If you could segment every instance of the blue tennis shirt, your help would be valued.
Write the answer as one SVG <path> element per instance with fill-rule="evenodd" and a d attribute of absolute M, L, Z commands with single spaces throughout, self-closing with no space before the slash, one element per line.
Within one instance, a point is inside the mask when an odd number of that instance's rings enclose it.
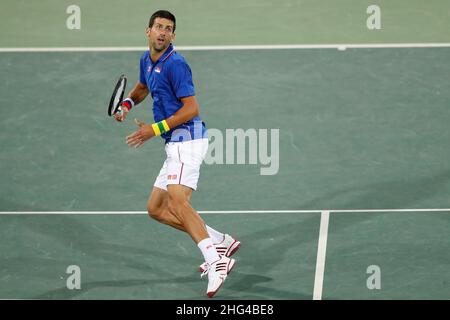
<path fill-rule="evenodd" d="M 168 48 L 160 58 L 154 64 L 150 57 L 150 51 L 144 52 L 140 59 L 140 82 L 146 85 L 150 92 L 153 100 L 153 113 L 155 122 L 161 121 L 170 117 L 183 106 L 181 98 L 195 95 L 195 90 L 193 82 L 191 69 L 183 57 L 175 51 L 171 43 Z M 200 117 L 196 116 L 195 118 L 163 134 L 162 137 L 166 142 L 178 142 L 204 138 L 206 137 L 206 128 Z"/>

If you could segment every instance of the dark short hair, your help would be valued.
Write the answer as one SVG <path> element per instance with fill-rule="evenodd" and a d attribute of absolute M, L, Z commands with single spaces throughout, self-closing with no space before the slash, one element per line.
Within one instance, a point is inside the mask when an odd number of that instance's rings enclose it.
<path fill-rule="evenodd" d="M 176 26 L 176 21 L 175 17 L 171 12 L 164 10 L 159 10 L 152 14 L 149 21 L 149 27 L 150 29 L 153 25 L 156 18 L 162 18 L 167 19 L 173 22 L 174 24 L 173 28 L 173 32 L 175 32 Z"/>

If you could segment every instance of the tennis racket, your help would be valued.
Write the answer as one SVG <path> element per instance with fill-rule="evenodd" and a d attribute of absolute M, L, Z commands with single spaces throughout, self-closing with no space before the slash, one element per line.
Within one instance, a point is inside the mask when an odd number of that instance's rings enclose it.
<path fill-rule="evenodd" d="M 111 116 L 115 115 L 117 113 L 121 113 L 122 111 L 120 105 L 122 101 L 124 94 L 127 82 L 127 80 L 126 76 L 122 74 L 118 80 L 112 95 L 110 101 L 108 108 L 108 115 Z"/>

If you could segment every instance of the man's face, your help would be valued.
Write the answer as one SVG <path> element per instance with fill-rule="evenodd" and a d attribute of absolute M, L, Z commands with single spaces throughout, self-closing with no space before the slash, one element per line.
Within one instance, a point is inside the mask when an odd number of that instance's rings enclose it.
<path fill-rule="evenodd" d="M 149 38 L 150 46 L 156 51 L 162 51 L 166 49 L 174 39 L 175 35 L 173 31 L 174 23 L 170 20 L 163 18 L 155 18 L 152 28 L 147 28 L 146 31 L 147 37 Z"/>

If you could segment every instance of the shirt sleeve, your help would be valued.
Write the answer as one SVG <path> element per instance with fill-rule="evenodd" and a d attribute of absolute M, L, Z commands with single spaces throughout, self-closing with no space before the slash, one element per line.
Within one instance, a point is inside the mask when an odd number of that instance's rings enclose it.
<path fill-rule="evenodd" d="M 170 74 L 172 87 L 177 98 L 178 99 L 185 97 L 191 96 L 195 96 L 195 90 L 192 77 L 192 73 L 190 68 L 188 64 L 184 61 L 176 61 L 172 66 Z"/>
<path fill-rule="evenodd" d="M 144 53 L 141 57 L 140 62 L 140 72 L 139 81 L 143 84 L 147 85 L 146 81 L 145 72 L 145 62 L 144 64 L 145 59 L 145 55 Z"/>

